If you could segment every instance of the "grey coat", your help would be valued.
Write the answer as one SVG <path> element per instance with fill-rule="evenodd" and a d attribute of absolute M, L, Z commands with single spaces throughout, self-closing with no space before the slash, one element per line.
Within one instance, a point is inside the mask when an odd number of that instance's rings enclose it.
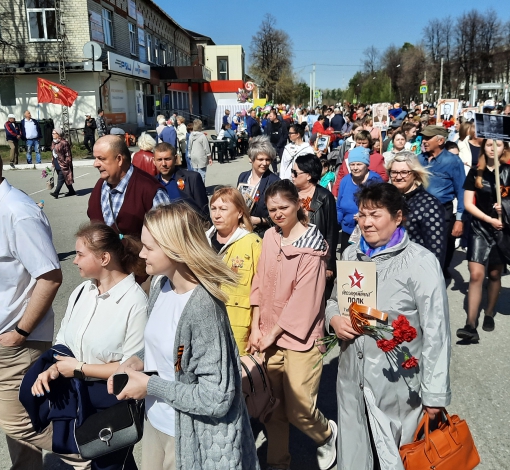
<path fill-rule="evenodd" d="M 446 407 L 451 399 L 449 376 L 450 348 L 450 333 L 448 303 L 445 285 L 438 260 L 430 251 L 408 240 L 407 233 L 401 243 L 371 258 L 376 263 L 377 279 L 377 309 L 388 313 L 389 324 L 401 314 L 406 316 L 412 326 L 416 328 L 418 337 L 410 343 L 403 343 L 403 347 L 419 360 L 419 369 L 404 370 L 400 365 L 404 359 L 399 357 L 396 363 L 377 347 L 374 338 L 365 335 L 341 345 L 337 382 L 338 418 L 338 470 L 373 470 L 373 461 L 367 420 L 368 416 L 382 470 L 404 470 L 398 451 L 401 445 L 411 442 L 422 413 L 422 405 L 433 407 Z M 333 333 L 330 322 L 334 315 L 339 315 L 336 283 L 326 309 L 326 328 Z M 344 253 L 343 260 L 371 261 L 357 246 L 349 246 Z"/>
<path fill-rule="evenodd" d="M 174 358 L 178 358 L 178 347 L 182 345 L 184 349 L 180 363 L 181 370 L 175 372 L 176 381 L 167 381 L 153 375 L 148 381 L 148 394 L 160 398 L 173 407 L 176 412 L 175 432 L 176 468 L 184 470 L 259 470 L 256 448 L 241 388 L 241 369 L 238 351 L 233 336 L 224 304 L 209 294 L 200 284 L 192 294 L 181 315 L 175 337 Z M 163 277 L 153 282 L 149 298 L 149 316 L 167 278 Z M 136 355 L 143 360 L 144 350 Z"/>

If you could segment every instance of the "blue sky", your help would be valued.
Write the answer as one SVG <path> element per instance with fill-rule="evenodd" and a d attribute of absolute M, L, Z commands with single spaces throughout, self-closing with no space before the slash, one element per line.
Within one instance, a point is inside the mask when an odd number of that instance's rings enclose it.
<path fill-rule="evenodd" d="M 426 2 L 407 1 L 391 2 L 381 0 L 349 1 L 333 0 L 329 2 L 321 2 L 322 9 L 317 2 L 298 0 L 291 1 L 263 0 L 248 2 L 214 2 L 203 0 L 193 0 L 189 2 L 178 2 L 166 0 L 155 0 L 159 5 L 182 26 L 209 36 L 218 44 L 243 44 L 249 64 L 249 47 L 251 40 L 266 13 L 270 13 L 277 18 L 277 27 L 286 31 L 292 39 L 294 50 L 293 64 L 296 74 L 308 82 L 312 63 L 325 64 L 316 66 L 316 88 L 345 88 L 350 78 L 360 67 L 363 50 L 374 44 L 381 52 L 391 44 L 401 46 L 404 42 L 419 43 L 422 39 L 424 27 L 430 19 L 449 16 L 455 18 L 474 8 L 484 11 L 492 7 L 502 21 L 510 20 L 510 0 L 430 0 Z"/>

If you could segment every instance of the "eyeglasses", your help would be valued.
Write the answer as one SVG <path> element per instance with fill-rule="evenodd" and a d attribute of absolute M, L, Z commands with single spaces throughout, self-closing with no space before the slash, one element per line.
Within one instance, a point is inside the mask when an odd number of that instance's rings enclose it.
<path fill-rule="evenodd" d="M 300 175 L 306 173 L 304 172 L 299 172 L 299 173 L 295 170 L 291 170 L 291 173 L 294 178 L 296 178 Z"/>
<path fill-rule="evenodd" d="M 390 171 L 389 173 L 391 178 L 400 177 L 405 179 L 414 171 L 409 171 L 405 170 L 403 171 Z"/>

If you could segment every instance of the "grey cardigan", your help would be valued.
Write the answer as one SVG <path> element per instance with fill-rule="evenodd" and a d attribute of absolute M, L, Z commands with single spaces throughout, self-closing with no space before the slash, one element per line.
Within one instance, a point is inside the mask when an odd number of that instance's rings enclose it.
<path fill-rule="evenodd" d="M 178 357 L 178 346 L 184 347 L 180 362 L 180 371 L 176 366 L 175 381 L 168 381 L 153 375 L 148 381 L 148 394 L 160 398 L 173 407 L 176 412 L 175 432 L 176 468 L 184 470 L 260 470 L 254 440 L 241 386 L 241 368 L 239 356 L 224 304 L 209 294 L 200 284 L 192 294 L 183 311 L 177 327 L 174 349 L 174 358 Z M 149 316 L 167 278 L 163 277 L 153 282 L 149 298 Z M 140 359 L 144 359 L 144 349 L 136 353 Z"/>

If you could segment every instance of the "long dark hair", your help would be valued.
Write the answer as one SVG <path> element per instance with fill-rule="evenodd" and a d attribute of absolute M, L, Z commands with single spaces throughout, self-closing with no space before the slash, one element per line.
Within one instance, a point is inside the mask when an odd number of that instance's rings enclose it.
<path fill-rule="evenodd" d="M 275 182 L 268 187 L 265 192 L 265 201 L 267 205 L 268 199 L 279 195 L 283 198 L 288 200 L 294 204 L 296 204 L 300 202 L 299 194 L 297 189 L 291 181 L 287 179 L 283 179 Z M 304 211 L 301 205 L 298 210 L 297 215 L 299 222 L 306 226 L 308 223 L 308 218 Z"/>

